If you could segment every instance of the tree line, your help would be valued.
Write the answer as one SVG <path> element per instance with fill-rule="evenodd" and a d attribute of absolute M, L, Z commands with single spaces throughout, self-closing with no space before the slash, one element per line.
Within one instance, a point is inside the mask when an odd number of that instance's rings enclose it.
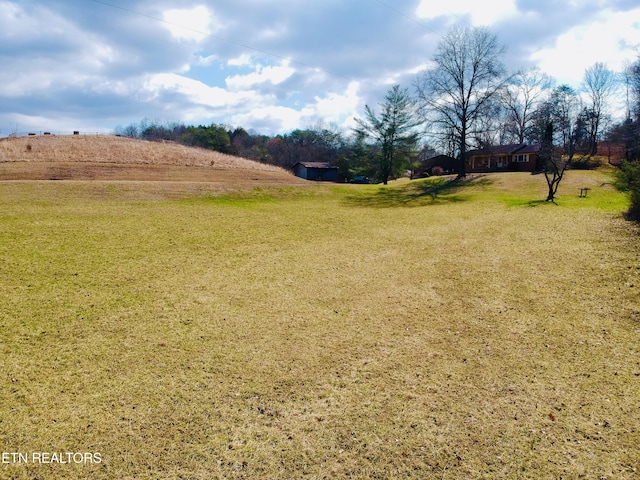
<path fill-rule="evenodd" d="M 115 129 L 116 135 L 152 141 L 166 141 L 175 142 L 183 145 L 208 149 L 290 169 L 298 162 L 324 162 L 338 166 L 341 179 L 346 181 L 358 175 L 362 175 L 377 179 L 377 166 L 370 160 L 375 154 L 376 147 L 365 143 L 362 138 L 353 138 L 332 125 L 319 124 L 303 129 L 296 129 L 288 133 L 272 136 L 259 134 L 241 127 L 232 127 L 220 124 L 189 126 L 179 122 L 165 122 L 161 120 L 144 119 L 139 122 Z"/>
<path fill-rule="evenodd" d="M 343 132 L 334 126 L 322 124 L 276 136 L 261 135 L 241 128 L 216 124 L 195 126 L 146 120 L 116 130 L 117 134 L 136 138 L 170 141 L 210 149 L 288 168 L 300 161 L 328 162 L 338 166 L 341 179 L 346 180 L 358 175 L 365 175 L 383 183 L 415 168 L 421 160 L 439 153 L 458 159 L 458 176 L 466 176 L 466 153 L 471 149 L 508 144 L 540 144 L 539 155 L 549 187 L 548 200 L 552 201 L 566 168 L 588 168 L 594 165 L 599 143 L 605 141 L 623 149 L 625 179 L 621 177 L 621 184 L 630 185 L 633 170 L 640 160 L 640 57 L 628 65 L 623 72 L 614 72 L 603 63 L 596 63 L 585 70 L 582 84 L 578 90 L 568 85 L 556 85 L 551 77 L 537 69 L 510 73 L 504 62 L 505 48 L 494 33 L 484 27 L 457 27 L 444 34 L 436 48 L 430 68 L 420 73 L 410 87 L 392 86 L 376 109 L 367 105 L 352 132 Z M 624 104 L 625 117 L 615 121 L 611 113 L 614 108 L 619 111 Z"/>

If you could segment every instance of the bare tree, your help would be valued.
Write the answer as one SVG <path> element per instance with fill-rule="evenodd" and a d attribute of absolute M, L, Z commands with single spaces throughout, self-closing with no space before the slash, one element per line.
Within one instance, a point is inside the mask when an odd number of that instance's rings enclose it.
<path fill-rule="evenodd" d="M 539 159 L 542 165 L 545 178 L 547 183 L 548 190 L 546 201 L 555 203 L 555 198 L 559 185 L 563 178 L 566 170 L 570 163 L 570 159 L 565 158 L 561 150 L 556 148 L 553 143 L 554 131 L 554 126 L 552 121 L 548 121 L 545 128 L 545 133 L 542 140 L 539 153 Z"/>
<path fill-rule="evenodd" d="M 574 133 L 575 122 L 579 112 L 580 106 L 580 101 L 576 92 L 573 88 L 565 84 L 556 87 L 549 98 L 551 119 L 554 125 L 554 143 L 560 145 L 565 155 L 569 155 L 573 156 L 575 152 Z"/>
<path fill-rule="evenodd" d="M 552 86 L 552 79 L 546 74 L 536 68 L 525 71 L 519 71 L 510 78 L 505 87 L 501 92 L 500 98 L 506 111 L 506 122 L 508 131 L 513 137 L 517 143 L 524 143 L 529 136 L 532 124 L 534 120 L 536 107 L 543 95 Z"/>
<path fill-rule="evenodd" d="M 640 118 L 640 58 L 634 62 L 625 62 L 622 74 L 622 79 L 624 83 L 625 92 L 626 114 L 626 119 L 631 120 L 634 116 L 636 119 Z"/>
<path fill-rule="evenodd" d="M 575 140 L 574 129 L 579 109 L 579 101 L 576 93 L 569 85 L 562 85 L 553 90 L 548 100 L 542 104 L 538 110 L 538 117 L 544 132 L 541 138 L 541 145 L 539 153 L 539 158 L 548 187 L 548 193 L 546 201 L 555 202 L 555 198 L 559 185 L 563 178 L 566 170 L 571 165 L 575 151 Z"/>
<path fill-rule="evenodd" d="M 140 132 L 138 124 L 132 123 L 124 127 L 120 126 L 115 127 L 115 131 L 116 135 L 120 135 L 124 137 L 135 138 L 140 138 Z"/>
<path fill-rule="evenodd" d="M 491 100 L 505 83 L 505 68 L 502 60 L 505 50 L 504 46 L 499 43 L 497 36 L 484 27 L 456 27 L 443 36 L 438 45 L 434 59 L 435 67 L 422 73 L 415 84 L 425 116 L 438 132 L 446 136 L 453 132 L 460 164 L 458 176 L 462 177 L 466 175 L 465 164 L 468 142 L 476 135 L 480 121 L 491 108 Z"/>
<path fill-rule="evenodd" d="M 635 131 L 634 138 L 632 145 L 633 150 L 629 156 L 629 159 L 640 160 L 640 77 L 640 57 L 628 68 L 627 75 L 631 92 L 631 99 L 629 109 L 630 113 L 628 118 L 631 119 L 631 113 L 633 113 L 635 118 L 635 123 L 631 130 Z"/>
<path fill-rule="evenodd" d="M 595 155 L 597 151 L 597 143 L 602 125 L 606 117 L 607 102 L 613 94 L 618 86 L 617 75 L 603 63 L 598 62 L 585 70 L 583 84 L 583 89 L 587 97 L 587 104 L 585 107 L 585 116 L 587 131 L 587 139 L 588 143 L 584 153 L 588 157 Z"/>

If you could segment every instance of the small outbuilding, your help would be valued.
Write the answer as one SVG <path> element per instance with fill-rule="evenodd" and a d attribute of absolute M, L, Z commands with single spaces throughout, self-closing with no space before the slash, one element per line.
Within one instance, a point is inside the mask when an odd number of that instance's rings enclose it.
<path fill-rule="evenodd" d="M 338 166 L 333 166 L 327 162 L 297 162 L 292 168 L 294 175 L 301 178 L 308 180 L 323 181 L 336 182 L 338 178 Z"/>
<path fill-rule="evenodd" d="M 459 161 L 451 156 L 445 155 L 438 155 L 422 161 L 414 173 L 414 177 L 421 177 L 433 175 L 438 175 L 457 174 L 459 171 Z"/>

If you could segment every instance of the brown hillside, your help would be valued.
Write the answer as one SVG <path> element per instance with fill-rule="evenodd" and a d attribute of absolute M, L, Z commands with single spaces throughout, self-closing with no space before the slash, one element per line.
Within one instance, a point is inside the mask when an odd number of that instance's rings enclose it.
<path fill-rule="evenodd" d="M 106 180 L 220 182 L 226 179 L 236 182 L 244 180 L 256 184 L 299 184 L 305 182 L 281 168 L 209 150 L 187 147 L 174 143 L 158 143 L 112 136 L 87 136 L 83 135 L 65 136 L 46 135 L 0 139 L 0 180 Z"/>

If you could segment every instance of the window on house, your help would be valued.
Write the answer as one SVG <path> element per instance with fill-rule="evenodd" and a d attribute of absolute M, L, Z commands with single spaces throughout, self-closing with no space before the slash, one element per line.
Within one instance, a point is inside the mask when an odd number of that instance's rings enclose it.
<path fill-rule="evenodd" d="M 515 156 L 515 162 L 524 163 L 528 162 L 528 154 L 521 154 Z"/>

